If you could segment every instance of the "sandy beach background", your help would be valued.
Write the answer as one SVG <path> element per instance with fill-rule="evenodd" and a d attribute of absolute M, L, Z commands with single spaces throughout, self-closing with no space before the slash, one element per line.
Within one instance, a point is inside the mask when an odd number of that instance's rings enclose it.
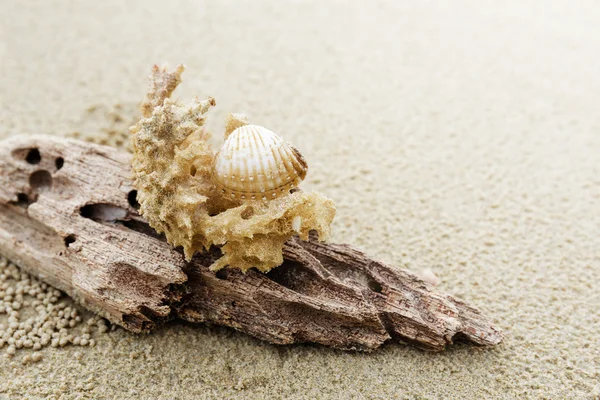
<path fill-rule="evenodd" d="M 507 334 L 504 343 L 490 350 L 459 344 L 438 355 L 391 343 L 373 354 L 348 353 L 311 345 L 275 347 L 229 329 L 173 323 L 150 335 L 138 336 L 119 330 L 93 334 L 97 346 L 45 347 L 39 363 L 20 362 L 31 350 L 0 358 L 0 399 L 200 399 L 204 398 L 277 399 L 567 399 L 596 399 L 600 398 L 600 35 L 600 6 L 597 2 L 529 1 L 378 2 L 268 1 L 109 1 L 2 1 L 0 16 L 0 138 L 31 132 L 82 137 L 123 147 L 126 129 L 139 115 L 137 109 L 145 91 L 152 63 L 186 64 L 183 83 L 176 93 L 181 98 L 214 96 L 218 102 L 207 123 L 219 141 L 227 112 L 244 112 L 255 122 L 278 132 L 302 150 L 311 165 L 305 187 L 323 192 L 336 201 L 338 209 L 332 240 L 355 244 L 374 256 L 415 272 L 430 267 L 441 279 L 440 289 L 454 294 L 488 313 Z"/>

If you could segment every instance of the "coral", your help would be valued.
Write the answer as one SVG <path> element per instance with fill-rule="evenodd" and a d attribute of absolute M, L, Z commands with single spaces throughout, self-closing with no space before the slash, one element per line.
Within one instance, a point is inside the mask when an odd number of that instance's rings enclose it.
<path fill-rule="evenodd" d="M 183 247 L 186 259 L 190 260 L 195 252 L 208 250 L 212 246 L 219 246 L 223 255 L 210 267 L 215 270 L 228 266 L 245 271 L 253 267 L 265 272 L 283 263 L 282 250 L 284 242 L 296 234 L 306 240 L 311 229 L 318 233 L 320 240 L 326 240 L 329 236 L 331 223 L 335 215 L 335 206 L 331 200 L 319 193 L 308 193 L 297 191 L 266 201 L 245 201 L 223 197 L 211 179 L 215 153 L 208 141 L 210 134 L 204 130 L 204 115 L 215 103 L 214 99 L 201 100 L 195 99 L 185 106 L 169 98 L 182 79 L 183 66 L 179 66 L 171 73 L 166 68 L 155 66 L 150 77 L 150 89 L 141 108 L 143 116 L 138 123 L 130 128 L 134 153 L 132 164 L 134 181 L 137 189 L 141 213 L 156 231 L 164 234 L 171 245 Z M 243 116 L 233 115 L 228 120 L 225 136 L 247 123 Z"/>

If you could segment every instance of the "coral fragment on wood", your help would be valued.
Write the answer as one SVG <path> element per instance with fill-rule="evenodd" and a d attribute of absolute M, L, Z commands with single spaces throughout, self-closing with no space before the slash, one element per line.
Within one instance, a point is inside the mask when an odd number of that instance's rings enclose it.
<path fill-rule="evenodd" d="M 303 157 L 296 149 L 265 128 L 249 125 L 242 115 L 230 115 L 226 129 L 226 140 L 220 152 L 216 156 L 208 140 L 210 136 L 204 129 L 204 115 L 216 102 L 211 98 L 202 101 L 195 99 L 186 105 L 170 99 L 170 95 L 180 82 L 183 65 L 170 72 L 164 67 L 155 66 L 150 77 L 150 88 L 142 107 L 143 117 L 130 129 L 133 137 L 133 168 L 134 184 L 138 191 L 141 215 L 175 247 L 181 246 L 188 261 L 196 251 L 206 251 L 212 246 L 220 246 L 223 255 L 213 263 L 212 269 L 217 270 L 226 266 L 247 270 L 253 267 L 265 272 L 283 263 L 282 249 L 285 242 L 296 234 L 306 239 L 310 231 L 317 231 L 320 240 L 327 240 L 336 208 L 332 201 L 319 193 L 289 192 L 305 177 L 307 167 Z M 301 218 L 302 224 L 293 224 L 297 217 Z"/>
<path fill-rule="evenodd" d="M 238 269 L 227 268 L 214 272 L 209 267 L 222 255 L 217 248 L 197 254 L 188 262 L 159 235 L 137 214 L 134 188 L 130 176 L 130 155 L 109 147 L 56 137 L 39 135 L 16 137 L 0 143 L 0 252 L 25 270 L 68 294 L 85 306 L 113 322 L 135 332 L 148 331 L 158 324 L 173 318 L 228 326 L 272 343 L 283 344 L 314 342 L 342 349 L 373 350 L 389 340 L 406 342 L 424 349 L 439 351 L 459 337 L 479 345 L 494 345 L 502 341 L 502 332 L 478 310 L 448 295 L 439 292 L 413 274 L 374 260 L 348 245 L 323 244 L 308 236 L 306 241 L 296 237 L 283 243 L 283 264 L 266 274 L 253 269 L 244 273 Z"/>

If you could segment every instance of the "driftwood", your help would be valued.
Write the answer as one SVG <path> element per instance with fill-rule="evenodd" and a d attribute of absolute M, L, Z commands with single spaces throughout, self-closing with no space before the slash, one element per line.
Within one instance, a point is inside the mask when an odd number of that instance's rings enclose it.
<path fill-rule="evenodd" d="M 0 143 L 0 252 L 27 271 L 68 294 L 81 304 L 129 330 L 136 332 L 148 331 L 160 323 L 175 318 L 196 322 L 207 322 L 231 327 L 272 343 L 283 344 L 315 342 L 343 349 L 372 350 L 391 339 L 410 343 L 421 348 L 438 351 L 458 339 L 481 345 L 494 345 L 502 341 L 502 333 L 480 311 L 446 294 L 440 293 L 416 276 L 372 259 L 349 246 L 291 239 L 285 246 L 285 263 L 267 274 L 252 270 L 245 274 L 234 268 L 213 272 L 207 268 L 219 254 L 219 250 L 196 256 L 187 264 L 179 251 L 171 248 L 136 212 L 135 192 L 130 179 L 130 155 L 109 147 L 50 136 L 38 135 L 16 137 Z"/>

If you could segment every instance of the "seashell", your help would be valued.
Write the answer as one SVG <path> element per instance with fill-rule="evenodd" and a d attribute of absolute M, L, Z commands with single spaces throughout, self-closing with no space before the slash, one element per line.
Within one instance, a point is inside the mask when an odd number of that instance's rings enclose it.
<path fill-rule="evenodd" d="M 245 201 L 254 200 L 270 200 L 285 194 L 295 187 L 305 178 L 307 171 L 307 164 L 304 158 L 298 150 L 271 131 L 263 127 L 255 125 L 243 125 L 232 131 L 226 139 L 222 147 L 215 157 L 213 168 L 213 181 L 224 196 L 233 199 Z"/>

